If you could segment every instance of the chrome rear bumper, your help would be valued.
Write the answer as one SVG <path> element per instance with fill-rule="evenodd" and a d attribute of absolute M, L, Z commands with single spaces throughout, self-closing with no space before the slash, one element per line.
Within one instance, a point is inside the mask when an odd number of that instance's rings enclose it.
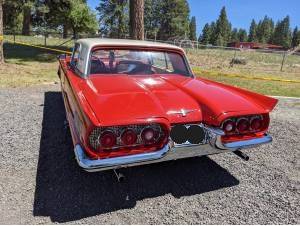
<path fill-rule="evenodd" d="M 171 142 L 163 147 L 162 149 L 155 152 L 144 153 L 140 154 L 126 156 L 95 160 L 89 159 L 82 147 L 79 144 L 75 145 L 75 155 L 78 163 L 80 167 L 89 172 L 101 171 L 105 170 L 114 169 L 133 166 L 138 165 L 148 164 L 191 157 L 208 155 L 237 150 L 242 149 L 255 147 L 259 145 L 269 143 L 272 141 L 272 137 L 266 133 L 263 137 L 247 140 L 228 143 L 225 144 L 221 142 L 221 138 L 220 134 L 215 134 L 209 142 L 209 144 L 200 145 L 180 146 L 174 147 L 174 144 Z"/>

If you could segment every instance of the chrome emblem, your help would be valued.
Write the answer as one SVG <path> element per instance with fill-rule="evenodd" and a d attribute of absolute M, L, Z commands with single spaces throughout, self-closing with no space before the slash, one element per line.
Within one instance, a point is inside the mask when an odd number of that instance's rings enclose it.
<path fill-rule="evenodd" d="M 188 114 L 195 111 L 196 110 L 192 110 L 182 109 L 179 111 L 168 111 L 167 114 L 180 114 L 183 116 L 181 117 L 186 117 L 187 115 Z"/>

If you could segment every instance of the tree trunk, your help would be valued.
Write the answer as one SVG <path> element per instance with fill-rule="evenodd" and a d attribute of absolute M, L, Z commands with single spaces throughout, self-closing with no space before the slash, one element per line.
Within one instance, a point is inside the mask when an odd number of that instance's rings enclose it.
<path fill-rule="evenodd" d="M 68 26 L 69 25 L 65 24 L 63 26 L 63 37 L 64 39 L 68 38 Z"/>
<path fill-rule="evenodd" d="M 73 38 L 74 40 L 78 39 L 77 35 L 77 31 L 75 27 L 73 25 L 72 28 L 73 34 Z"/>
<path fill-rule="evenodd" d="M 28 36 L 30 35 L 30 31 L 31 17 L 31 11 L 30 7 L 24 7 L 23 14 L 23 20 L 22 35 L 28 35 Z"/>
<path fill-rule="evenodd" d="M 130 35 L 132 39 L 143 40 L 144 40 L 144 0 L 130 0 Z"/>
<path fill-rule="evenodd" d="M 0 0 L 0 64 L 3 64 L 4 62 L 3 46 L 3 8 L 2 8 L 4 1 L 2 0 Z"/>

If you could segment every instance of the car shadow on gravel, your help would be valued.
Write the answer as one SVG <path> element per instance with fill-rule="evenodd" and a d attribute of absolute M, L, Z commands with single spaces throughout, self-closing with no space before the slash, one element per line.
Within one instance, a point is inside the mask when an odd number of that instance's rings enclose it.
<path fill-rule="evenodd" d="M 36 186 L 33 210 L 34 216 L 49 216 L 53 222 L 65 222 L 77 220 L 88 217 L 123 209 L 133 208 L 138 200 L 170 194 L 177 198 L 184 196 L 189 196 L 203 193 L 237 185 L 240 182 L 226 170 L 208 157 L 195 158 L 168 162 L 145 166 L 134 167 L 121 170 L 126 175 L 126 179 L 123 183 L 118 183 L 112 171 L 108 171 L 95 173 L 89 173 L 85 172 L 79 168 L 74 157 L 72 141 L 70 135 L 64 128 L 65 110 L 60 92 L 46 92 L 45 97 L 43 118 L 39 158 L 36 179 Z"/>

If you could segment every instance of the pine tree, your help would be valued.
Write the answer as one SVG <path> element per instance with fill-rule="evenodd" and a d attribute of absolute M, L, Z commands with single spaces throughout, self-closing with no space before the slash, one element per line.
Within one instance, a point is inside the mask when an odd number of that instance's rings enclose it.
<path fill-rule="evenodd" d="M 198 41 L 206 45 L 211 43 L 211 26 L 207 23 L 206 23 L 202 31 L 202 35 L 200 36 Z"/>
<path fill-rule="evenodd" d="M 23 20 L 22 31 L 22 35 L 30 35 L 30 34 L 32 19 L 31 13 L 34 8 L 34 1 L 30 0 L 25 0 L 24 4 L 23 5 Z"/>
<path fill-rule="evenodd" d="M 259 41 L 257 39 L 257 25 L 254 19 L 253 19 L 250 26 L 249 33 L 248 41 L 251 42 L 255 42 Z"/>
<path fill-rule="evenodd" d="M 238 34 L 238 39 L 240 42 L 244 42 L 247 41 L 248 35 L 247 37 L 247 33 L 245 29 L 239 29 Z"/>
<path fill-rule="evenodd" d="M 294 47 L 298 46 L 300 43 L 300 31 L 298 31 L 298 27 L 295 27 L 294 32 L 293 30 L 292 41 L 292 45 L 290 46 Z"/>
<path fill-rule="evenodd" d="M 290 48 L 291 44 L 292 35 L 291 34 L 290 25 L 290 21 L 289 16 L 286 16 L 282 21 L 278 21 L 276 25 L 272 40 L 273 45 L 274 44 L 281 45 L 285 48 Z"/>
<path fill-rule="evenodd" d="M 263 20 L 260 20 L 257 26 L 257 38 L 259 42 L 264 43 L 270 43 L 272 39 L 272 37 L 274 30 L 274 23 L 272 19 L 266 16 L 265 16 Z"/>
<path fill-rule="evenodd" d="M 235 28 L 231 31 L 231 35 L 230 42 L 239 42 L 239 39 L 238 32 L 237 28 Z"/>
<path fill-rule="evenodd" d="M 158 34 L 160 39 L 164 40 L 171 39 L 181 39 L 188 38 L 189 30 L 189 6 L 187 0 L 164 0 L 163 2 L 162 0 L 161 13 L 161 20 Z"/>
<path fill-rule="evenodd" d="M 3 6 L 3 21 L 4 29 L 6 29 L 10 31 L 21 32 L 22 28 L 22 22 L 23 18 L 22 11 L 22 6 L 19 1 L 15 0 L 11 0 L 9 1 L 4 1 Z"/>
<path fill-rule="evenodd" d="M 226 46 L 229 41 L 230 41 L 231 31 L 231 25 L 228 20 L 225 7 L 223 7 L 220 13 L 220 15 L 216 23 L 216 28 L 215 33 L 216 31 L 216 36 L 214 41 L 213 44 L 215 45 L 222 46 Z"/>
<path fill-rule="evenodd" d="M 146 38 L 149 38 L 154 39 L 155 38 L 160 27 L 161 21 L 163 16 L 161 12 L 162 4 L 163 4 L 163 0 L 145 0 L 144 15 L 144 20 L 145 32 Z"/>
<path fill-rule="evenodd" d="M 128 11 L 129 13 L 128 2 L 125 0 L 101 0 L 98 7 L 95 9 L 98 11 L 99 17 L 100 27 L 100 31 L 105 35 L 109 35 L 107 36 L 118 38 L 125 37 L 125 35 L 129 33 L 128 32 L 129 27 L 128 26 L 129 22 Z"/>
<path fill-rule="evenodd" d="M 191 19 L 191 21 L 189 25 L 190 32 L 189 35 L 189 39 L 193 41 L 196 41 L 197 40 L 196 27 L 196 18 L 194 15 Z"/>
<path fill-rule="evenodd" d="M 216 24 L 215 22 L 211 22 L 210 27 L 210 39 L 209 43 L 212 44 L 214 44 L 216 40 Z"/>

